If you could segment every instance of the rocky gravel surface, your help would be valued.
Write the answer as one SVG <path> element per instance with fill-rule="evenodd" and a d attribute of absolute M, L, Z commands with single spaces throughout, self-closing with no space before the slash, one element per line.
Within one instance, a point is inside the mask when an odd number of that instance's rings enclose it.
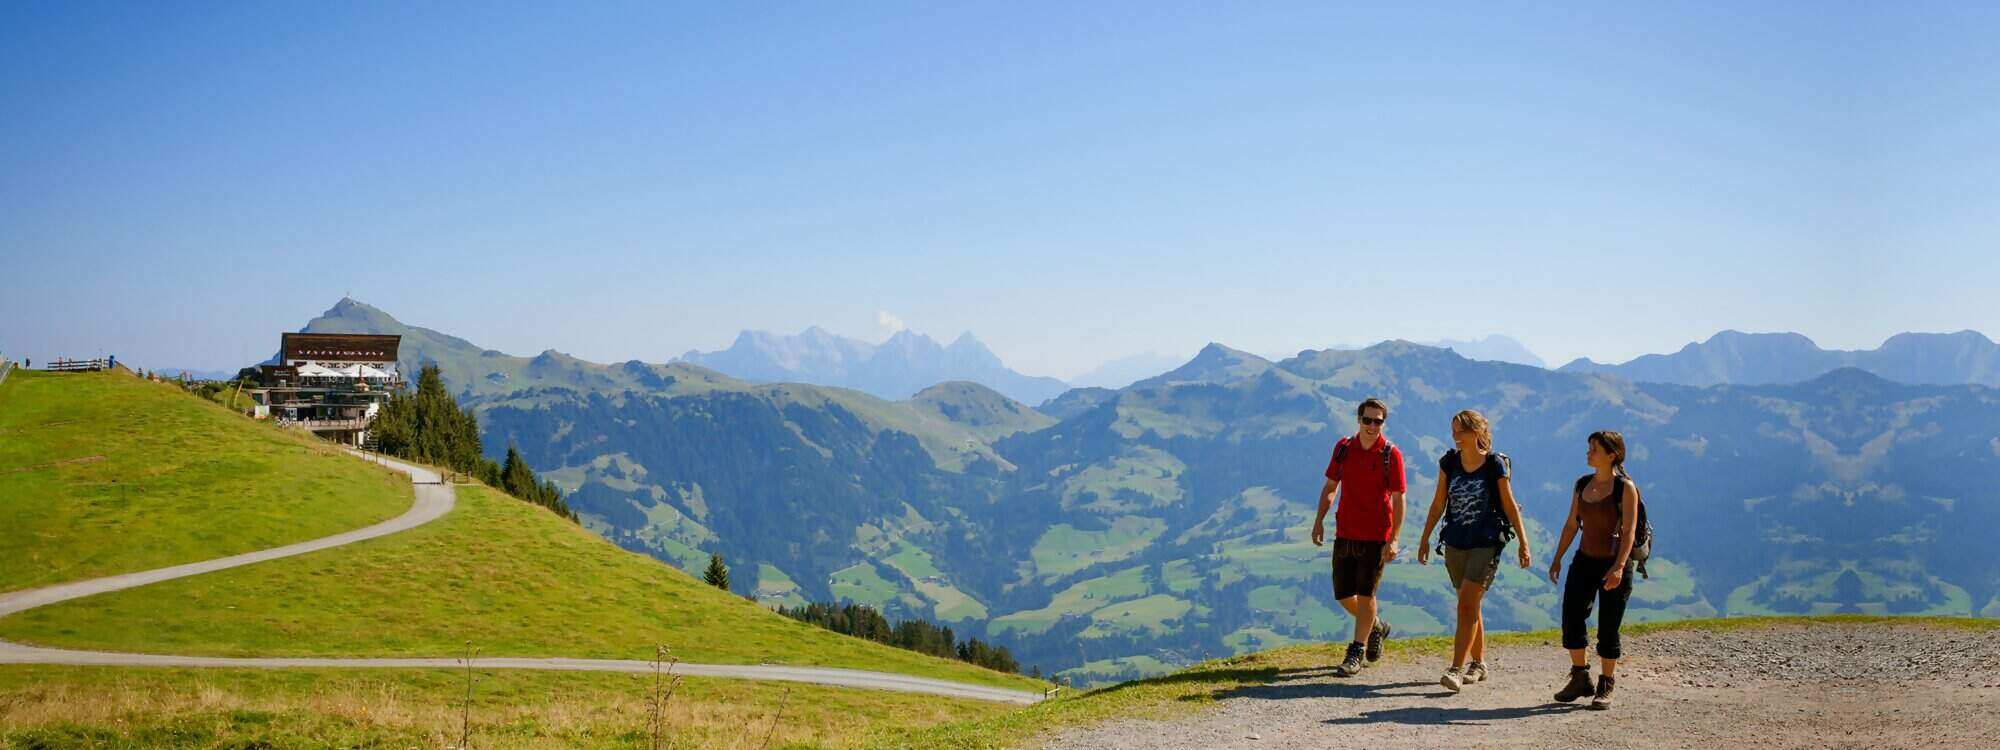
<path fill-rule="evenodd" d="M 1557 646 L 1494 648 L 1489 659 L 1494 678 L 1451 695 L 1436 682 L 1446 664 L 1437 659 L 1390 659 L 1354 678 L 1340 679 L 1323 670 L 1289 673 L 1270 684 L 1239 687 L 1219 693 L 1215 707 L 1173 722 L 1124 720 L 1061 732 L 1043 744 L 1048 748 L 1209 748 L 1436 747 L 1559 748 L 1582 747 L 1751 748 L 2000 748 L 2000 633 L 1914 625 L 1817 624 L 1761 627 L 1726 631 L 1669 631 L 1628 639 L 1613 710 L 1599 713 L 1551 700 L 1566 676 L 1567 655 Z"/>

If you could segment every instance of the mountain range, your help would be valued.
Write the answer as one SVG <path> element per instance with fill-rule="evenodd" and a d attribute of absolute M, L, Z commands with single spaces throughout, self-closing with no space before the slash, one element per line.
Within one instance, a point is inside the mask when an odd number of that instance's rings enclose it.
<path fill-rule="evenodd" d="M 904 399 L 933 384 L 957 380 L 979 382 L 1017 401 L 1038 404 L 1069 389 L 1062 380 L 1024 375 L 1007 368 L 1002 361 L 968 331 L 945 346 L 925 335 L 903 329 L 880 345 L 835 335 L 815 326 L 791 336 L 759 331 L 743 331 L 728 349 L 712 352 L 689 351 L 675 361 L 694 363 L 749 382 L 792 382 L 853 388 L 888 400 Z"/>
<path fill-rule="evenodd" d="M 2000 346 L 1979 332 L 1967 330 L 1954 333 L 1900 333 L 1873 350 L 1827 350 L 1798 333 L 1745 333 L 1727 329 L 1702 342 L 1691 343 L 1673 354 L 1650 354 L 1619 364 L 1601 364 L 1583 357 L 1559 367 L 1562 372 L 1611 374 L 1636 381 L 1702 386 L 1725 384 L 1757 385 L 1802 382 L 1841 368 L 1857 368 L 1896 382 L 1916 384 L 1949 384 L 1972 383 L 2000 387 Z"/>
<path fill-rule="evenodd" d="M 1275 361 L 1214 343 L 1181 366 L 1123 388 L 1074 388 L 1034 409 L 974 382 L 944 382 L 898 402 L 839 387 L 744 381 L 689 362 L 594 364 L 550 352 L 531 358 L 502 355 L 344 300 L 307 330 L 402 333 L 409 362 L 438 361 L 453 390 L 480 415 L 489 453 L 516 444 L 530 465 L 564 485 L 585 525 L 617 543 L 695 570 L 717 551 L 738 571 L 738 591 L 770 604 L 840 599 L 951 624 L 957 632 L 1005 644 L 1024 661 L 1088 681 L 1151 674 L 1206 656 L 1340 637 L 1347 622 L 1325 599 L 1325 552 L 1304 539 L 1321 470 L 1334 439 L 1353 430 L 1353 404 L 1372 395 L 1392 404 L 1388 434 L 1410 458 L 1412 511 L 1402 542 L 1412 549 L 1456 409 L 1478 408 L 1494 421 L 1497 447 L 1510 455 L 1536 555 L 1546 561 L 1591 429 L 1622 429 L 1658 535 L 1652 579 L 1640 583 L 1630 617 L 1640 620 L 1726 614 L 1833 612 L 2000 614 L 2000 558 L 1978 536 L 2000 519 L 1999 392 L 1981 385 L 1903 385 L 1851 367 L 1785 385 L 1695 387 L 1468 359 L 1450 350 L 1394 341 L 1359 350 L 1313 350 Z M 1454 598 L 1440 570 L 1399 562 L 1384 577 L 1385 614 L 1403 633 L 1439 633 L 1450 623 Z M 1496 629 L 1552 627 L 1558 592 L 1532 571 L 1503 571 L 1486 610 Z"/>
<path fill-rule="evenodd" d="M 1111 360 L 1068 380 L 1070 386 L 1078 388 L 1122 388 L 1134 382 L 1171 369 L 1186 361 L 1186 357 L 1161 354 L 1157 352 L 1149 351 Z"/>

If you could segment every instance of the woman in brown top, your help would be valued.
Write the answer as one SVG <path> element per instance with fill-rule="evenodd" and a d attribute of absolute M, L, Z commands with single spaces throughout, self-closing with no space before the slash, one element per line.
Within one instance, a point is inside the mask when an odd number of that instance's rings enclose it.
<path fill-rule="evenodd" d="M 1586 459 L 1595 472 L 1579 478 L 1549 572 L 1552 584 L 1561 580 L 1562 554 L 1581 531 L 1581 539 L 1563 594 L 1562 619 L 1563 645 L 1569 650 L 1572 666 L 1568 684 L 1554 696 L 1557 701 L 1568 702 L 1587 695 L 1593 696 L 1589 709 L 1610 709 L 1616 663 L 1621 653 L 1618 632 L 1632 588 L 1630 557 L 1638 515 L 1639 489 L 1624 472 L 1625 442 L 1618 432 L 1600 431 L 1589 435 Z M 1586 623 L 1594 603 L 1599 607 L 1597 637 L 1602 676 L 1593 688 L 1586 656 Z"/>

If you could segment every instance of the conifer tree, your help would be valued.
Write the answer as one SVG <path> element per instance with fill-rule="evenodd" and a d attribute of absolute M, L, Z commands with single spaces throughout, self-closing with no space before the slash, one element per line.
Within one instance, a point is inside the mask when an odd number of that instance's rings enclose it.
<path fill-rule="evenodd" d="M 704 580 L 709 584 L 725 591 L 730 588 L 728 571 L 719 553 L 712 553 L 708 567 L 704 575 Z"/>

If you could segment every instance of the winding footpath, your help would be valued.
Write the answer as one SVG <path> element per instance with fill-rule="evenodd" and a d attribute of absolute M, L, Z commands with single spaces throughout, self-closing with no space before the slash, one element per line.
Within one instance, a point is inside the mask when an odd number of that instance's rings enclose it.
<path fill-rule="evenodd" d="M 0 594 L 0 617 L 63 601 L 327 549 L 411 529 L 444 516 L 455 505 L 455 492 L 433 471 L 394 460 L 355 454 L 410 475 L 417 495 L 411 509 L 396 517 L 367 527 L 291 545 L 176 566 Z M 89 651 L 34 647 L 0 640 L 0 664 L 35 664 L 220 668 L 463 668 L 467 662 L 453 658 L 241 658 Z M 842 687 L 908 692 L 1028 705 L 1041 700 L 1043 694 L 890 673 L 818 667 L 698 664 L 682 662 L 673 673 L 687 676 L 799 682 Z M 649 661 L 596 659 L 495 657 L 473 659 L 473 669 L 518 669 L 650 673 L 654 665 Z"/>

